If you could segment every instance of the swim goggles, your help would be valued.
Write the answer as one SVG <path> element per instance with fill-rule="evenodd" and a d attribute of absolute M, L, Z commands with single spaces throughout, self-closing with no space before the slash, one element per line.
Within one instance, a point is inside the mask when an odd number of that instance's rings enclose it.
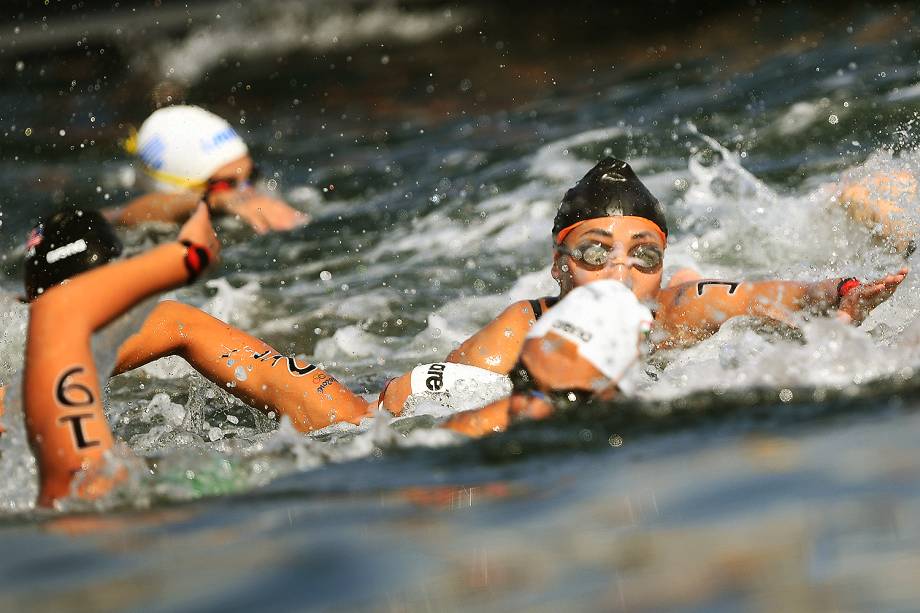
<path fill-rule="evenodd" d="M 209 179 L 206 183 L 205 188 L 204 199 L 207 200 L 209 196 L 219 193 L 229 191 L 235 191 L 249 186 L 258 179 L 259 171 L 257 166 L 253 165 L 250 173 L 248 177 L 244 179 L 237 177 L 233 177 L 214 179 Z"/>
<path fill-rule="evenodd" d="M 593 243 L 584 243 L 573 249 L 570 249 L 564 245 L 559 245 L 555 248 L 561 253 L 581 262 L 588 270 L 598 270 L 606 266 L 611 256 L 612 247 L 603 244 Z M 627 252 L 627 256 L 632 259 L 632 266 L 642 273 L 649 274 L 657 272 L 661 269 L 663 261 L 663 251 L 655 245 L 649 244 L 640 244 L 634 246 Z"/>

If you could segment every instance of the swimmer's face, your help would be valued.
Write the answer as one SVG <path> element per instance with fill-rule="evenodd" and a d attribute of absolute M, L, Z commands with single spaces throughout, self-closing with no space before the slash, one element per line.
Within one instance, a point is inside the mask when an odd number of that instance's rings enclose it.
<path fill-rule="evenodd" d="M 559 283 L 563 294 L 574 288 L 599 280 L 608 279 L 620 281 L 630 288 L 639 300 L 653 299 L 660 289 L 663 266 L 661 260 L 665 247 L 660 231 L 654 223 L 642 218 L 630 217 L 607 217 L 588 220 L 575 227 L 565 238 L 560 248 L 555 251 L 552 273 Z M 606 262 L 596 256 L 604 251 L 608 251 Z"/>
<path fill-rule="evenodd" d="M 219 168 L 211 175 L 210 181 L 214 182 L 221 181 L 225 181 L 236 184 L 240 184 L 250 181 L 254 166 L 252 158 L 246 155 Z"/>

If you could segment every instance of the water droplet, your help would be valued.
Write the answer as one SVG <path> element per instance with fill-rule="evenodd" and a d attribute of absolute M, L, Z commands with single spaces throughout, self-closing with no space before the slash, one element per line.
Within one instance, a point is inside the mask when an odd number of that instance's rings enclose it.
<path fill-rule="evenodd" d="M 245 369 L 241 366 L 237 366 L 234 372 L 234 377 L 239 381 L 244 381 L 248 379 L 248 375 Z"/>
<path fill-rule="evenodd" d="M 321 271 L 319 276 L 322 281 L 330 281 L 332 278 L 332 274 L 330 271 L 324 270 L 322 271 Z"/>
<path fill-rule="evenodd" d="M 839 120 L 838 116 L 835 114 L 831 114 L 828 118 L 828 122 L 832 125 L 834 125 L 838 124 Z"/>
<path fill-rule="evenodd" d="M 21 72 L 23 71 L 25 66 L 24 62 L 20 60 L 16 62 L 15 68 L 17 72 Z"/>
<path fill-rule="evenodd" d="M 32 130 L 29 126 L 29 128 L 26 128 L 24 131 L 25 136 L 31 136 L 32 132 Z"/>
<path fill-rule="evenodd" d="M 793 398 L 793 392 L 787 388 L 783 388 L 779 393 L 779 398 L 781 402 L 786 403 L 790 402 Z"/>

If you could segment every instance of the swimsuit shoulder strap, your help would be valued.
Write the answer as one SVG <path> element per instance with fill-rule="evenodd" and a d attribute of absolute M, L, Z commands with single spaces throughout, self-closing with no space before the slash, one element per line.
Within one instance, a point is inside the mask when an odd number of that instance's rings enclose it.
<path fill-rule="evenodd" d="M 543 308 L 539 299 L 530 299 L 529 302 L 531 306 L 534 313 L 534 319 L 539 320 L 543 313 Z"/>
<path fill-rule="evenodd" d="M 529 302 L 534 312 L 535 320 L 538 320 L 545 312 L 545 310 L 549 309 L 559 301 L 559 297 L 547 297 L 540 299 L 531 299 Z"/>

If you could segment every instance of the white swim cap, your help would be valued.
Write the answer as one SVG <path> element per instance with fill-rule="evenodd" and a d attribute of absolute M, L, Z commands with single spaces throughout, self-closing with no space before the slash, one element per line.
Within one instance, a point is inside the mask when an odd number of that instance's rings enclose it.
<path fill-rule="evenodd" d="M 623 376 L 637 363 L 640 353 L 640 346 L 649 332 L 653 319 L 650 309 L 640 303 L 633 293 L 621 282 L 610 280 L 601 280 L 574 289 L 540 318 L 527 334 L 527 338 L 541 338 L 552 332 L 574 343 L 578 348 L 579 354 L 613 382 L 620 382 Z"/>
<path fill-rule="evenodd" d="M 173 192 L 202 186 L 217 169 L 248 154 L 247 146 L 229 123 L 220 117 L 199 107 L 178 105 L 159 109 L 149 116 L 142 125 L 133 143 L 129 143 L 128 148 L 140 158 L 145 170 L 154 180 L 160 190 Z"/>

